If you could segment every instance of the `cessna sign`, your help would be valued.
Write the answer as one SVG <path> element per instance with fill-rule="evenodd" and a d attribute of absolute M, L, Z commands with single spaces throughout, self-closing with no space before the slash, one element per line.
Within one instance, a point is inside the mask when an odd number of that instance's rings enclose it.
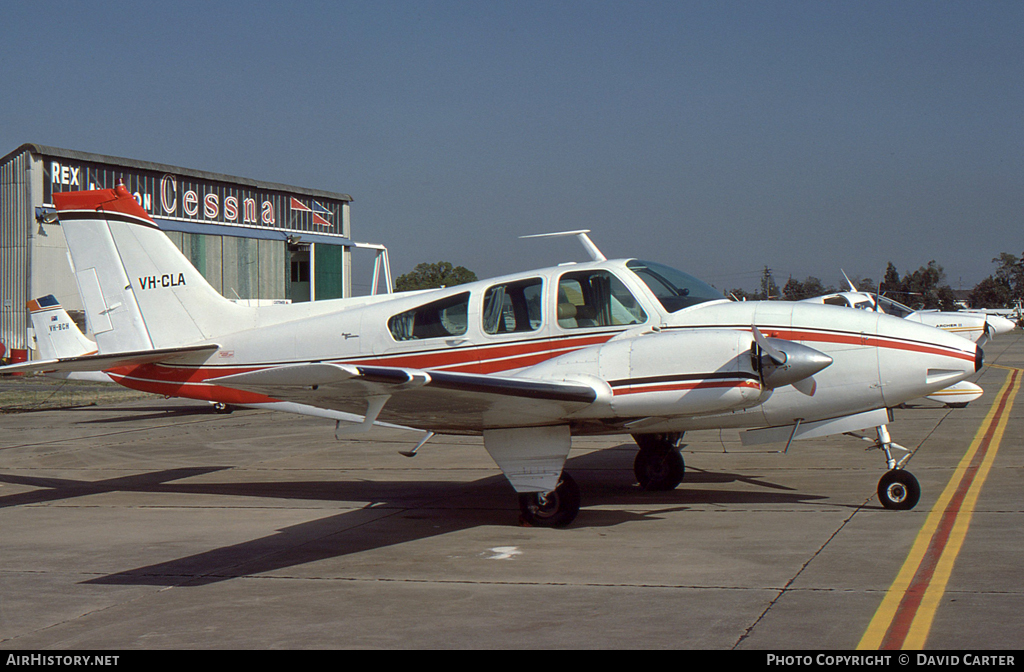
<path fill-rule="evenodd" d="M 344 201 L 323 197 L 315 197 L 281 190 L 251 189 L 235 184 L 166 172 L 127 169 L 99 163 L 79 162 L 73 163 L 51 160 L 45 164 L 44 197 L 51 204 L 53 192 L 112 188 L 122 181 L 141 206 L 153 217 L 214 224 L 247 226 L 309 232 L 343 234 L 342 223 Z"/>

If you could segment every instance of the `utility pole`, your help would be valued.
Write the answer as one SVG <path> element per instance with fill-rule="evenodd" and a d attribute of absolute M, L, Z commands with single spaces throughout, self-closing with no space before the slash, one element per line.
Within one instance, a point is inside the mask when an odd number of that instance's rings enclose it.
<path fill-rule="evenodd" d="M 778 288 L 773 279 L 771 270 L 766 264 L 762 274 L 761 287 L 763 296 L 767 300 L 772 298 L 773 294 L 778 295 Z"/>

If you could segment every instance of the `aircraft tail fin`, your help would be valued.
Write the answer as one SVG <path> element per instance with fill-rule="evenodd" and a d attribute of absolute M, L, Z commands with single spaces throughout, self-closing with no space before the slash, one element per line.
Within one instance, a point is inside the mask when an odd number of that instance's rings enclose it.
<path fill-rule="evenodd" d="M 74 357 L 95 353 L 97 349 L 96 344 L 85 336 L 52 294 L 29 301 L 27 305 L 36 341 L 39 358 L 46 360 Z"/>
<path fill-rule="evenodd" d="M 101 353 L 109 353 L 178 347 L 208 341 L 218 335 L 247 328 L 255 311 L 227 300 L 217 292 L 159 228 L 123 185 L 113 189 L 55 193 L 53 199 L 66 238 L 88 321 Z"/>

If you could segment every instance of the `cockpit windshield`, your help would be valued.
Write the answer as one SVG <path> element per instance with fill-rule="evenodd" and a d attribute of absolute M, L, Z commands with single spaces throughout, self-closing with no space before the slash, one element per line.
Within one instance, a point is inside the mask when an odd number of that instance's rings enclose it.
<path fill-rule="evenodd" d="M 674 312 L 703 302 L 726 299 L 721 292 L 694 277 L 673 268 L 657 263 L 638 260 L 631 260 L 625 265 L 642 280 L 659 300 L 667 311 Z"/>
<path fill-rule="evenodd" d="M 877 300 L 881 311 L 887 314 L 901 317 L 905 317 L 915 311 L 913 309 L 903 304 L 883 296 L 877 296 Z"/>

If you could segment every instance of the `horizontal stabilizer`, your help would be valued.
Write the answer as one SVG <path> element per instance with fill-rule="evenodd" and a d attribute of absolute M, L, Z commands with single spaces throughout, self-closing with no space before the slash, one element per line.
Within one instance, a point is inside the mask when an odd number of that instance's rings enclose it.
<path fill-rule="evenodd" d="M 104 371 L 125 366 L 133 366 L 157 362 L 171 361 L 195 354 L 213 354 L 219 347 L 216 343 L 192 346 L 114 353 L 86 355 L 75 357 L 33 361 L 25 363 L 0 367 L 0 374 L 31 372 L 59 372 Z"/>

